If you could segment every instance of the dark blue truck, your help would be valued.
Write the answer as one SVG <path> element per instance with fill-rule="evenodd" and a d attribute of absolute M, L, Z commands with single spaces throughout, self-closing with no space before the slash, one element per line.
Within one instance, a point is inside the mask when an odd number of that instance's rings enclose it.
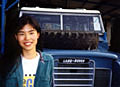
<path fill-rule="evenodd" d="M 100 12 L 96 10 L 76 9 L 64 9 L 58 8 L 54 9 L 46 8 L 40 8 L 38 7 L 34 8 L 23 7 L 20 11 L 20 16 L 25 15 L 29 15 L 33 16 L 39 21 L 42 31 L 42 37 L 44 50 L 43 51 L 48 53 L 52 55 L 54 58 L 54 63 L 53 84 L 54 82 L 53 87 L 120 87 L 120 77 L 119 79 L 120 73 L 120 65 L 119 56 L 116 54 L 108 51 L 108 46 L 106 33 L 104 30 L 104 28 Z"/>

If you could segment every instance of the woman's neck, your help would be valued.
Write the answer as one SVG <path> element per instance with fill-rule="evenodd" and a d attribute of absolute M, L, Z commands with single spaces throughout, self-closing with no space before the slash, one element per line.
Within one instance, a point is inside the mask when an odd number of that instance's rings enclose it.
<path fill-rule="evenodd" d="M 37 55 L 37 54 L 36 50 L 32 51 L 24 51 L 22 52 L 22 56 L 27 59 L 32 59 L 36 57 Z"/>

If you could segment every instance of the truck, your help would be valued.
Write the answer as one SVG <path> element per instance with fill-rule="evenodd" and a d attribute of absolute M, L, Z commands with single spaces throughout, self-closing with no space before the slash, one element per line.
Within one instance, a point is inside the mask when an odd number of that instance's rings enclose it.
<path fill-rule="evenodd" d="M 21 7 L 19 16 L 26 15 L 32 16 L 37 19 L 40 25 L 41 29 L 41 34 L 43 46 L 43 51 L 52 55 L 54 59 L 54 63 L 53 82 L 53 87 L 120 87 L 120 78 L 118 77 L 120 74 L 120 64 L 119 57 L 117 54 L 108 51 L 109 48 L 107 39 L 107 35 L 105 31 L 100 11 L 96 10 L 76 9 L 71 9 L 53 8 L 49 8 L 29 7 Z"/>

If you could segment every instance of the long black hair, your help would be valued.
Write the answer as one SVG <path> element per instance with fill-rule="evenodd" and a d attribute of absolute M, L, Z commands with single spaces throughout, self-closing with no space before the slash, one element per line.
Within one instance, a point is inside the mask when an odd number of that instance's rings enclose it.
<path fill-rule="evenodd" d="M 42 52 L 41 40 L 42 42 L 41 37 L 41 31 L 40 26 L 36 19 L 30 16 L 23 16 L 19 18 L 18 18 L 16 22 L 14 24 L 14 28 L 11 35 L 10 35 L 6 41 L 5 50 L 5 52 L 2 58 L 0 58 L 0 73 L 1 77 L 5 78 L 7 75 L 12 69 L 15 64 L 17 64 L 18 60 L 19 57 L 22 51 L 22 49 L 19 45 L 16 39 L 15 40 L 15 35 L 17 34 L 19 30 L 23 28 L 26 24 L 30 24 L 32 27 L 36 29 L 39 34 L 40 32 L 40 37 L 39 37 L 37 46 L 40 46 L 38 47 Z"/>

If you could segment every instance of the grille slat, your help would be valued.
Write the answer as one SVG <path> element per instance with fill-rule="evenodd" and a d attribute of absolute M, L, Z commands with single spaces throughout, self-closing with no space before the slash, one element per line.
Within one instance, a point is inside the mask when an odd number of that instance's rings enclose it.
<path fill-rule="evenodd" d="M 75 81 L 75 80 L 80 81 L 80 80 L 85 81 L 92 81 L 94 79 L 53 79 L 56 80 L 64 80 L 62 81 L 66 80 L 70 80 Z"/>
<path fill-rule="evenodd" d="M 54 75 L 95 75 L 92 73 L 54 73 Z"/>
<path fill-rule="evenodd" d="M 84 68 L 74 67 L 54 67 L 54 69 L 93 69 L 95 68 L 90 68 L 82 67 Z"/>
<path fill-rule="evenodd" d="M 72 87 L 70 86 L 75 87 L 82 87 L 80 86 L 84 87 L 82 86 L 87 87 L 85 86 L 91 87 L 92 85 L 80 84 L 55 84 L 55 86 L 59 86 L 64 87 L 65 86 Z"/>

